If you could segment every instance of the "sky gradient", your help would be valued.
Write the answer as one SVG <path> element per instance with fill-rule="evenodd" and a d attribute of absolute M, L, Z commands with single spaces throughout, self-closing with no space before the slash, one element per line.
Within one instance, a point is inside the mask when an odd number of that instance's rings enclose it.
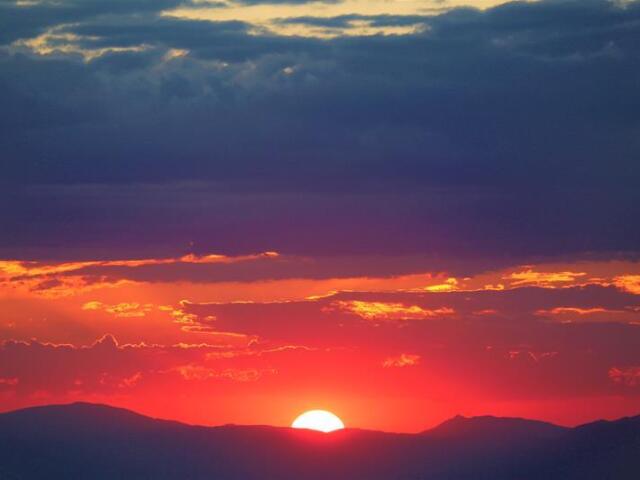
<path fill-rule="evenodd" d="M 0 1 L 0 410 L 79 400 L 109 403 L 160 417 L 207 424 L 234 423 L 288 425 L 301 411 L 318 408 L 334 411 L 348 426 L 418 432 L 456 414 L 524 416 L 568 425 L 640 413 L 640 97 L 640 2 L 595 0 L 489 1 L 240 1 L 108 0 Z"/>

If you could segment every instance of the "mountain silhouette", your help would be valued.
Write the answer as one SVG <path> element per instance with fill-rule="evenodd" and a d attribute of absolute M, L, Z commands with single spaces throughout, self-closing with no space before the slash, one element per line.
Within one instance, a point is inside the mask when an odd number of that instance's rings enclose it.
<path fill-rule="evenodd" d="M 550 423 L 519 418 L 510 418 L 487 416 L 469 417 L 457 416 L 424 433 L 424 435 L 433 435 L 443 437 L 459 437 L 463 436 L 470 439 L 481 437 L 495 438 L 503 440 L 508 439 L 514 440 L 519 439 L 553 437 L 568 429 Z"/>
<path fill-rule="evenodd" d="M 264 426 L 237 426 L 203 427 L 150 418 L 127 410 L 102 405 L 76 403 L 31 408 L 0 414 L 0 479 L 236 479 L 240 480 L 297 479 L 391 480 L 395 479 L 460 480 L 544 480 L 562 479 L 635 480 L 640 478 L 640 416 L 613 421 L 600 421 L 574 428 L 566 428 L 542 422 L 513 418 L 481 417 L 456 417 L 431 430 L 418 434 L 401 434 L 349 429 L 328 433 Z"/>

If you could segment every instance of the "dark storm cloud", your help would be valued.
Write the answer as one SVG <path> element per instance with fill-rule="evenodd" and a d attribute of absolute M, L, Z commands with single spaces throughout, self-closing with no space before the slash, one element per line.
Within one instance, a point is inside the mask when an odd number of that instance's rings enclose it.
<path fill-rule="evenodd" d="M 159 17 L 156 12 L 171 5 L 139 2 L 125 11 L 98 1 L 89 13 L 74 13 L 74 24 L 60 27 L 59 32 L 79 36 L 70 42 L 78 49 L 137 48 L 141 51 L 111 51 L 82 63 L 77 55 L 58 53 L 45 58 L 11 51 L 0 53 L 1 180 L 7 185 L 1 215 L 11 233 L 3 238 L 4 248 L 39 244 L 34 230 L 20 219 L 39 214 L 51 243 L 77 242 L 66 233 L 69 223 L 81 226 L 75 233 L 86 244 L 103 241 L 112 232 L 152 241 L 185 242 L 189 239 L 225 249 L 251 244 L 251 249 L 439 250 L 491 250 L 515 254 L 636 249 L 640 241 L 640 228 L 627 220 L 638 216 L 640 85 L 640 5 L 591 0 L 513 3 L 487 10 L 459 9 L 424 19 L 426 30 L 416 35 L 345 38 L 322 40 L 253 32 L 243 22 L 209 22 Z M 167 187 L 173 202 L 162 201 L 163 191 L 145 186 L 192 180 L 204 181 L 205 189 Z M 51 25 L 68 22 L 53 5 L 28 8 L 52 9 L 29 35 Z M 366 17 L 374 26 L 403 25 L 420 17 Z M 302 20 L 308 24 L 342 27 L 347 17 Z M 59 184 L 52 191 L 32 196 L 36 184 Z M 108 184 L 97 193 L 74 185 Z M 290 197 L 250 197 L 285 191 Z M 5 38 L 5 42 L 28 35 L 25 30 Z M 107 209 L 109 205 L 121 205 L 121 215 Z M 185 50 L 173 59 L 169 49 Z M 253 247 L 259 239 L 269 245 Z"/>
<path fill-rule="evenodd" d="M 638 147 L 636 135 L 638 64 L 634 46 L 639 35 L 635 26 L 640 10 L 634 3 L 623 10 L 606 2 L 544 2 L 540 4 L 513 4 L 483 12 L 472 10 L 456 11 L 434 17 L 425 35 L 344 39 L 331 41 L 247 35 L 247 26 L 239 22 L 200 22 L 152 17 L 94 20 L 63 28 L 63 32 L 86 36 L 76 43 L 83 48 L 148 46 L 188 49 L 194 58 L 162 69 L 132 70 L 115 79 L 99 69 L 105 62 L 67 68 L 45 61 L 5 57 L 5 91 L 18 105 L 7 113 L 38 111 L 30 105 L 40 103 L 44 109 L 66 108 L 79 117 L 102 108 L 105 121 L 82 126 L 89 131 L 57 131 L 47 148 L 59 167 L 42 169 L 35 175 L 27 170 L 41 153 L 10 141 L 8 148 L 24 160 L 12 162 L 7 175 L 39 181 L 60 181 L 56 173 L 71 181 L 136 180 L 191 178 L 219 178 L 221 170 L 244 177 L 257 168 L 272 177 L 326 175 L 335 183 L 337 176 L 386 178 L 390 175 L 438 184 L 528 182 L 532 176 L 549 182 L 549 170 L 554 172 L 552 181 L 618 181 L 638 174 L 634 156 Z M 153 173 L 147 164 L 137 173 L 107 164 L 106 158 L 127 157 L 126 163 L 138 163 L 143 156 L 153 158 Z M 56 95 L 67 75 L 79 75 L 87 94 Z M 78 137 L 100 142 L 102 137 L 117 138 L 104 152 L 83 152 L 90 148 Z M 232 63 L 216 72 L 196 57 Z M 73 172 L 59 171 L 63 159 Z M 617 170 L 601 158 L 613 157 Z M 164 143 L 169 132 L 173 146 Z M 46 67 L 58 69 L 49 76 Z M 295 67 L 288 76 L 282 70 Z"/>
<path fill-rule="evenodd" d="M 342 3 L 343 0 L 239 0 L 237 3 L 248 5 L 270 4 L 271 5 L 297 5 L 314 2 L 318 1 L 318 3 L 332 4 Z"/>
<path fill-rule="evenodd" d="M 12 0 L 0 0 L 0 43 L 9 43 L 15 40 L 36 36 L 57 25 L 81 22 L 93 18 L 103 16 L 121 18 L 125 16 L 153 16 L 159 12 L 180 6 L 193 6 L 193 2 L 186 0 L 65 0 L 58 1 L 46 0 L 31 3 Z M 238 2 L 250 5 L 265 4 L 304 4 L 311 0 L 246 0 Z M 207 8 L 225 8 L 227 3 L 211 1 L 207 3 Z M 339 3 L 341 0 L 323 0 L 323 3 Z"/>
<path fill-rule="evenodd" d="M 108 22 L 103 21 L 87 22 L 80 25 L 66 27 L 61 31 L 83 36 L 77 43 L 81 48 L 94 48 L 133 47 L 145 44 L 149 44 L 166 48 L 183 48 L 195 53 L 200 59 L 216 59 L 231 62 L 240 62 L 256 58 L 266 54 L 306 52 L 317 47 L 316 42 L 300 39 L 289 39 L 285 37 L 269 36 L 257 37 L 249 34 L 250 25 L 239 21 L 201 21 L 166 18 L 155 18 L 151 19 L 134 17 L 124 19 L 116 18 Z"/>
<path fill-rule="evenodd" d="M 72 0 L 54 1 L 46 0 L 39 2 L 20 4 L 14 0 L 0 0 L 0 42 L 7 43 L 22 38 L 29 38 L 44 32 L 47 28 L 66 23 L 81 21 L 93 17 L 101 15 L 137 14 L 152 14 L 184 3 L 179 0 Z"/>
<path fill-rule="evenodd" d="M 278 19 L 276 23 L 285 25 L 290 24 L 298 24 L 323 27 L 336 28 L 343 28 L 348 27 L 350 22 L 357 21 L 364 21 L 373 26 L 400 26 L 413 25 L 421 23 L 426 23 L 433 17 L 417 15 L 378 15 L 372 16 L 364 15 L 351 14 L 332 17 L 316 17 L 310 16 L 294 17 Z"/>

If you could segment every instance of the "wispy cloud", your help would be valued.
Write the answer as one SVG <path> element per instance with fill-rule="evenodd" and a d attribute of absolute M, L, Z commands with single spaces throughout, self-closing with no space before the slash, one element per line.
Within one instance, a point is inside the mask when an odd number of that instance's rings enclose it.
<path fill-rule="evenodd" d="M 455 314 L 455 310 L 449 307 L 445 306 L 433 309 L 426 309 L 416 305 L 405 305 L 401 303 L 377 302 L 370 302 L 354 300 L 350 301 L 340 301 L 333 304 L 338 308 L 355 314 L 367 320 L 418 320 L 445 316 L 449 316 Z"/>
<path fill-rule="evenodd" d="M 420 362 L 420 355 L 402 353 L 398 356 L 393 357 L 389 357 L 384 360 L 382 364 L 384 368 L 399 368 L 418 365 Z"/>

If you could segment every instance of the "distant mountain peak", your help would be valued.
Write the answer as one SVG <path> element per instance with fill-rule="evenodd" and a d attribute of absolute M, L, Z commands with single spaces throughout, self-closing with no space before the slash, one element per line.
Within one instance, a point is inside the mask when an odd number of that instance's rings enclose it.
<path fill-rule="evenodd" d="M 345 430 L 328 435 L 312 431 L 260 426 L 225 426 L 209 428 L 150 418 L 125 409 L 83 402 L 36 407 L 0 414 L 0 478 L 19 478 L 27 480 L 141 478 L 164 480 L 187 478 L 214 478 L 222 480 L 261 480 L 267 478 L 286 480 L 388 480 L 392 478 L 454 479 L 529 480 L 578 480 L 610 478 L 632 480 L 640 479 L 640 466 L 637 453 L 640 449 L 640 417 L 595 423 L 572 429 L 532 420 L 486 416 L 468 418 L 460 415 L 423 434 L 400 434 L 355 430 Z"/>
<path fill-rule="evenodd" d="M 426 435 L 445 436 L 481 436 L 483 435 L 495 437 L 496 435 L 513 437 L 516 436 L 526 436 L 553 435 L 568 429 L 551 423 L 514 417 L 500 417 L 488 415 L 471 417 L 460 415 L 456 416 L 425 432 Z"/>

